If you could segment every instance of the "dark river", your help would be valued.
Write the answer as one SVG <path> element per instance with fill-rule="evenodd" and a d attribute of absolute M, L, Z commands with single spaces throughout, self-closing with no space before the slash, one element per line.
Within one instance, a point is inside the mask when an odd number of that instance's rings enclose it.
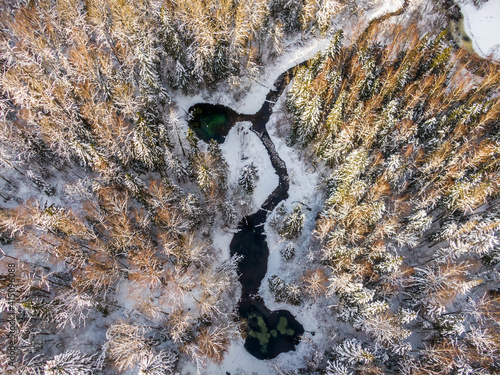
<path fill-rule="evenodd" d="M 273 358 L 283 352 L 294 350 L 304 332 L 303 326 L 286 310 L 271 311 L 265 305 L 258 292 L 262 280 L 266 274 L 269 252 L 264 231 L 264 224 L 269 213 L 282 201 L 288 198 L 289 181 L 285 163 L 281 160 L 267 131 L 266 126 L 272 113 L 274 103 L 281 94 L 291 78 L 294 67 L 280 75 L 274 83 L 274 89 L 267 94 L 266 100 L 258 112 L 252 115 L 242 115 L 225 106 L 205 103 L 196 104 L 189 109 L 189 125 L 199 138 L 207 142 L 212 139 L 222 144 L 231 127 L 238 121 L 251 121 L 252 129 L 262 141 L 269 155 L 273 166 L 279 178 L 279 184 L 257 212 L 242 219 L 238 226 L 239 231 L 235 234 L 230 244 L 230 255 L 238 254 L 243 256 L 238 266 L 242 288 L 242 294 L 238 307 L 238 312 L 242 321 L 246 323 L 246 331 L 247 335 L 245 347 L 252 355 L 259 359 L 268 359 Z"/>

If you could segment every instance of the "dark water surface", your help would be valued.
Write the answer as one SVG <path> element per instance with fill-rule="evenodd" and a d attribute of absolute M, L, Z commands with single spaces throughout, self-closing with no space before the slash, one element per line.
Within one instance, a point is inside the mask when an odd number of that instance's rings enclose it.
<path fill-rule="evenodd" d="M 245 348 L 258 359 L 268 359 L 273 358 L 280 354 L 291 350 L 295 350 L 295 346 L 300 342 L 301 335 L 304 333 L 304 329 L 289 311 L 284 310 L 270 311 L 259 298 L 254 298 L 249 300 L 240 302 L 239 309 L 240 316 L 246 320 L 247 326 L 247 338 L 245 342 Z"/>
<path fill-rule="evenodd" d="M 229 131 L 235 122 L 239 121 L 239 115 L 230 108 L 222 105 L 214 105 L 206 103 L 200 103 L 191 107 L 188 112 L 189 116 L 189 126 L 201 140 L 208 142 L 212 139 L 219 143 L 223 143 Z"/>
<path fill-rule="evenodd" d="M 282 201 L 288 198 L 288 192 L 289 184 L 286 166 L 277 153 L 274 145 L 266 129 L 266 125 L 271 115 L 274 103 L 281 94 L 291 78 L 294 67 L 278 77 L 274 84 L 275 88 L 269 92 L 263 105 L 256 114 L 250 115 L 239 114 L 228 107 L 204 103 L 196 104 L 189 109 L 189 125 L 199 138 L 208 143 L 212 138 L 219 143 L 223 143 L 231 127 L 238 121 L 251 121 L 253 130 L 262 141 L 269 155 L 273 166 L 279 178 L 279 185 L 266 200 L 259 211 L 242 219 L 238 226 L 239 231 L 235 234 L 230 244 L 230 255 L 238 254 L 243 256 L 238 265 L 242 287 L 242 294 L 238 307 L 238 312 L 242 321 L 246 323 L 246 330 L 247 336 L 244 347 L 254 356 L 259 359 L 272 359 L 281 353 L 294 350 L 304 332 L 304 328 L 294 317 L 291 313 L 285 310 L 271 311 L 264 304 L 263 299 L 257 295 L 262 280 L 266 274 L 269 252 L 264 231 L 264 225 L 268 214 Z"/>

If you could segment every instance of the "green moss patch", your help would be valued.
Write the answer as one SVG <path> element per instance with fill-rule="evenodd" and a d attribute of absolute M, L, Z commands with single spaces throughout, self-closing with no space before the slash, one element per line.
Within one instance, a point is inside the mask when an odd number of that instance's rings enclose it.
<path fill-rule="evenodd" d="M 287 329 L 288 324 L 288 320 L 284 317 L 280 317 L 277 329 L 278 329 L 279 333 L 283 335 L 294 335 L 294 330 L 290 329 Z"/>
<path fill-rule="evenodd" d="M 262 317 L 255 314 L 251 314 L 249 318 L 252 319 L 257 319 L 257 323 L 260 328 L 260 332 L 250 329 L 249 330 L 249 336 L 253 337 L 258 339 L 260 344 L 263 348 L 264 350 L 268 343 L 271 336 L 271 335 L 272 334 L 268 333 L 268 328 L 263 318 Z"/>
<path fill-rule="evenodd" d="M 276 339 L 280 336 L 293 336 L 295 332 L 293 329 L 288 328 L 288 320 L 284 317 L 280 317 L 277 327 L 268 327 L 264 318 L 260 314 L 256 313 L 252 313 L 248 318 L 248 335 L 258 340 L 261 352 L 266 354 L 268 347 L 269 342 L 271 339 Z"/>

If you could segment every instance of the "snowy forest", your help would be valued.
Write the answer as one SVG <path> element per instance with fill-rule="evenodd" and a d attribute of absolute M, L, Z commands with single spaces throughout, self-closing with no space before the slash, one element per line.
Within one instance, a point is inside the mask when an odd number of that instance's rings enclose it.
<path fill-rule="evenodd" d="M 459 3 L 449 0 L 0 0 L 0 373 L 9 375 L 176 374 L 242 375 L 453 374 L 500 374 L 500 57 L 479 55 L 462 43 L 453 25 L 461 19 Z M 252 337 L 265 349 L 272 337 L 294 333 L 282 319 L 274 330 L 259 316 L 257 333 L 238 309 L 245 287 L 241 269 L 244 256 L 230 251 L 230 241 L 252 214 L 265 212 L 261 228 L 269 249 L 258 297 L 274 310 L 288 310 L 304 327 L 294 349 L 259 359 L 243 344 Z M 234 122 L 221 141 L 200 139 L 189 107 L 200 102 L 222 104 L 236 111 L 215 120 Z M 255 125 L 264 105 L 271 114 L 260 133 Z M 275 208 L 268 203 L 286 183 L 287 190 Z M 482 7 L 488 0 L 473 0 L 473 6 Z"/>

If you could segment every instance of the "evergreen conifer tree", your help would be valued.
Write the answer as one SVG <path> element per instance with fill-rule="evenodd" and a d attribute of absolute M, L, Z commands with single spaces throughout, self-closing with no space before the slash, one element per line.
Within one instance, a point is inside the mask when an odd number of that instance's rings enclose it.
<path fill-rule="evenodd" d="M 302 205 L 298 203 L 293 210 L 284 220 L 279 231 L 280 235 L 288 239 L 293 239 L 299 237 L 301 233 L 303 226 L 304 226 L 305 216 L 302 212 Z"/>
<path fill-rule="evenodd" d="M 258 175 L 257 168 L 253 162 L 250 164 L 246 165 L 242 168 L 240 176 L 238 181 L 239 185 L 243 188 L 246 193 L 250 194 L 254 191 L 256 184 L 256 180 L 258 180 Z"/>
<path fill-rule="evenodd" d="M 283 258 L 288 261 L 292 259 L 295 255 L 295 248 L 292 243 L 288 243 L 287 245 L 280 250 L 280 253 Z"/>

